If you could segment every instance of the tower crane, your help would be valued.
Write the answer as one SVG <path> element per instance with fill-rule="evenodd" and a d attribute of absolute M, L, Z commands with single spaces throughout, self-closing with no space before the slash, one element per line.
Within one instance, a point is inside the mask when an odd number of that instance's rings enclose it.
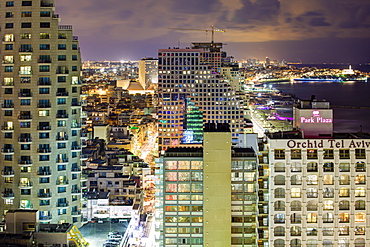
<path fill-rule="evenodd" d="M 167 28 L 170 29 L 175 30 L 192 31 L 205 31 L 206 33 L 211 32 L 212 36 L 212 43 L 214 43 L 214 33 L 217 32 L 226 32 L 226 30 L 215 28 L 212 24 L 211 29 L 196 29 L 180 28 Z"/>

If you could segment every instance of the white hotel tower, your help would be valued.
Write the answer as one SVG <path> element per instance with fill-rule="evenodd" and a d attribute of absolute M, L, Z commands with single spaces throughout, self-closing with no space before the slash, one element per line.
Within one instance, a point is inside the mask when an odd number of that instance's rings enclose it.
<path fill-rule="evenodd" d="M 269 164 L 270 168 L 269 240 L 272 247 L 283 247 L 287 246 L 296 247 L 304 246 L 311 247 L 317 246 L 334 247 L 356 247 L 369 246 L 370 229 L 369 225 L 370 221 L 370 186 L 370 135 L 361 132 L 357 133 L 333 133 L 332 109 L 330 109 L 329 102 L 312 100 L 308 101 L 301 101 L 295 107 L 295 126 L 301 130 L 286 132 L 278 132 L 269 135 L 263 152 L 268 151 Z"/>
<path fill-rule="evenodd" d="M 72 26 L 59 25 L 59 15 L 54 13 L 55 9 L 54 0 L 32 0 L 26 1 L 16 0 L 12 1 L 0 0 L 0 19 L 1 27 L 0 32 L 1 40 L 0 53 L 2 60 L 2 66 L 0 74 L 1 88 L 0 98 L 1 102 L 0 121 L 1 125 L 0 182 L 1 193 L 0 208 L 1 215 L 5 215 L 8 210 L 21 209 L 39 209 L 39 218 L 41 223 L 60 223 L 67 222 L 79 225 L 81 221 L 80 203 L 81 195 L 81 168 L 80 154 L 81 150 L 80 135 L 81 125 L 80 114 L 81 110 L 80 91 L 80 55 L 77 36 L 73 36 Z"/>

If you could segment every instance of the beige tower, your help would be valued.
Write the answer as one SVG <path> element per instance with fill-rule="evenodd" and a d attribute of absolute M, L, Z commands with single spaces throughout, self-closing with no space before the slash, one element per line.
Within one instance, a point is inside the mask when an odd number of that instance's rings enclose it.
<path fill-rule="evenodd" d="M 59 25 L 59 15 L 54 13 L 55 9 L 54 0 L 12 1 L 0 0 L 0 21 L 1 25 L 0 34 L 2 41 L 0 52 L 2 59 L 2 70 L 0 74 L 2 85 L 0 96 L 2 103 L 0 118 L 1 126 L 1 136 L 0 141 L 1 151 L 0 162 L 1 172 L 0 187 L 2 191 L 2 199 L 0 203 L 0 211 L 3 216 L 8 210 L 21 209 L 39 209 L 39 218 L 41 223 L 61 223 L 66 222 L 80 224 L 81 220 L 80 204 L 81 194 L 80 178 L 81 174 L 80 159 L 81 148 L 80 141 L 81 122 L 80 117 L 81 108 L 80 97 L 80 55 L 77 36 L 73 36 L 72 26 Z"/>

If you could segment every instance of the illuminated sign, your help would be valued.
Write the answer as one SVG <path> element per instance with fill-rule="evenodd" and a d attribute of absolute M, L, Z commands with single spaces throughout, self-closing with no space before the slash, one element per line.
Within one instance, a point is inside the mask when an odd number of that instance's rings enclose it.
<path fill-rule="evenodd" d="M 305 140 L 301 141 L 297 140 L 289 140 L 286 144 L 288 148 L 312 148 L 316 149 L 317 148 L 370 148 L 370 141 L 360 140 L 347 140 L 349 141 L 330 139 L 326 139 L 328 140 Z"/>
<path fill-rule="evenodd" d="M 320 111 L 316 110 L 315 109 L 312 113 L 312 117 L 308 118 L 304 117 L 300 117 L 301 124 L 302 123 L 332 123 L 332 119 L 330 118 L 325 118 L 320 115 Z"/>

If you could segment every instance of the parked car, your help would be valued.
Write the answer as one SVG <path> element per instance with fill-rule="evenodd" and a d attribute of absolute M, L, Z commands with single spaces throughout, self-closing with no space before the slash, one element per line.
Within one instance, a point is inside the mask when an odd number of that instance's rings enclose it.
<path fill-rule="evenodd" d="M 114 219 L 111 219 L 111 223 L 118 223 L 119 221 L 120 220 L 116 218 L 112 218 Z"/>

